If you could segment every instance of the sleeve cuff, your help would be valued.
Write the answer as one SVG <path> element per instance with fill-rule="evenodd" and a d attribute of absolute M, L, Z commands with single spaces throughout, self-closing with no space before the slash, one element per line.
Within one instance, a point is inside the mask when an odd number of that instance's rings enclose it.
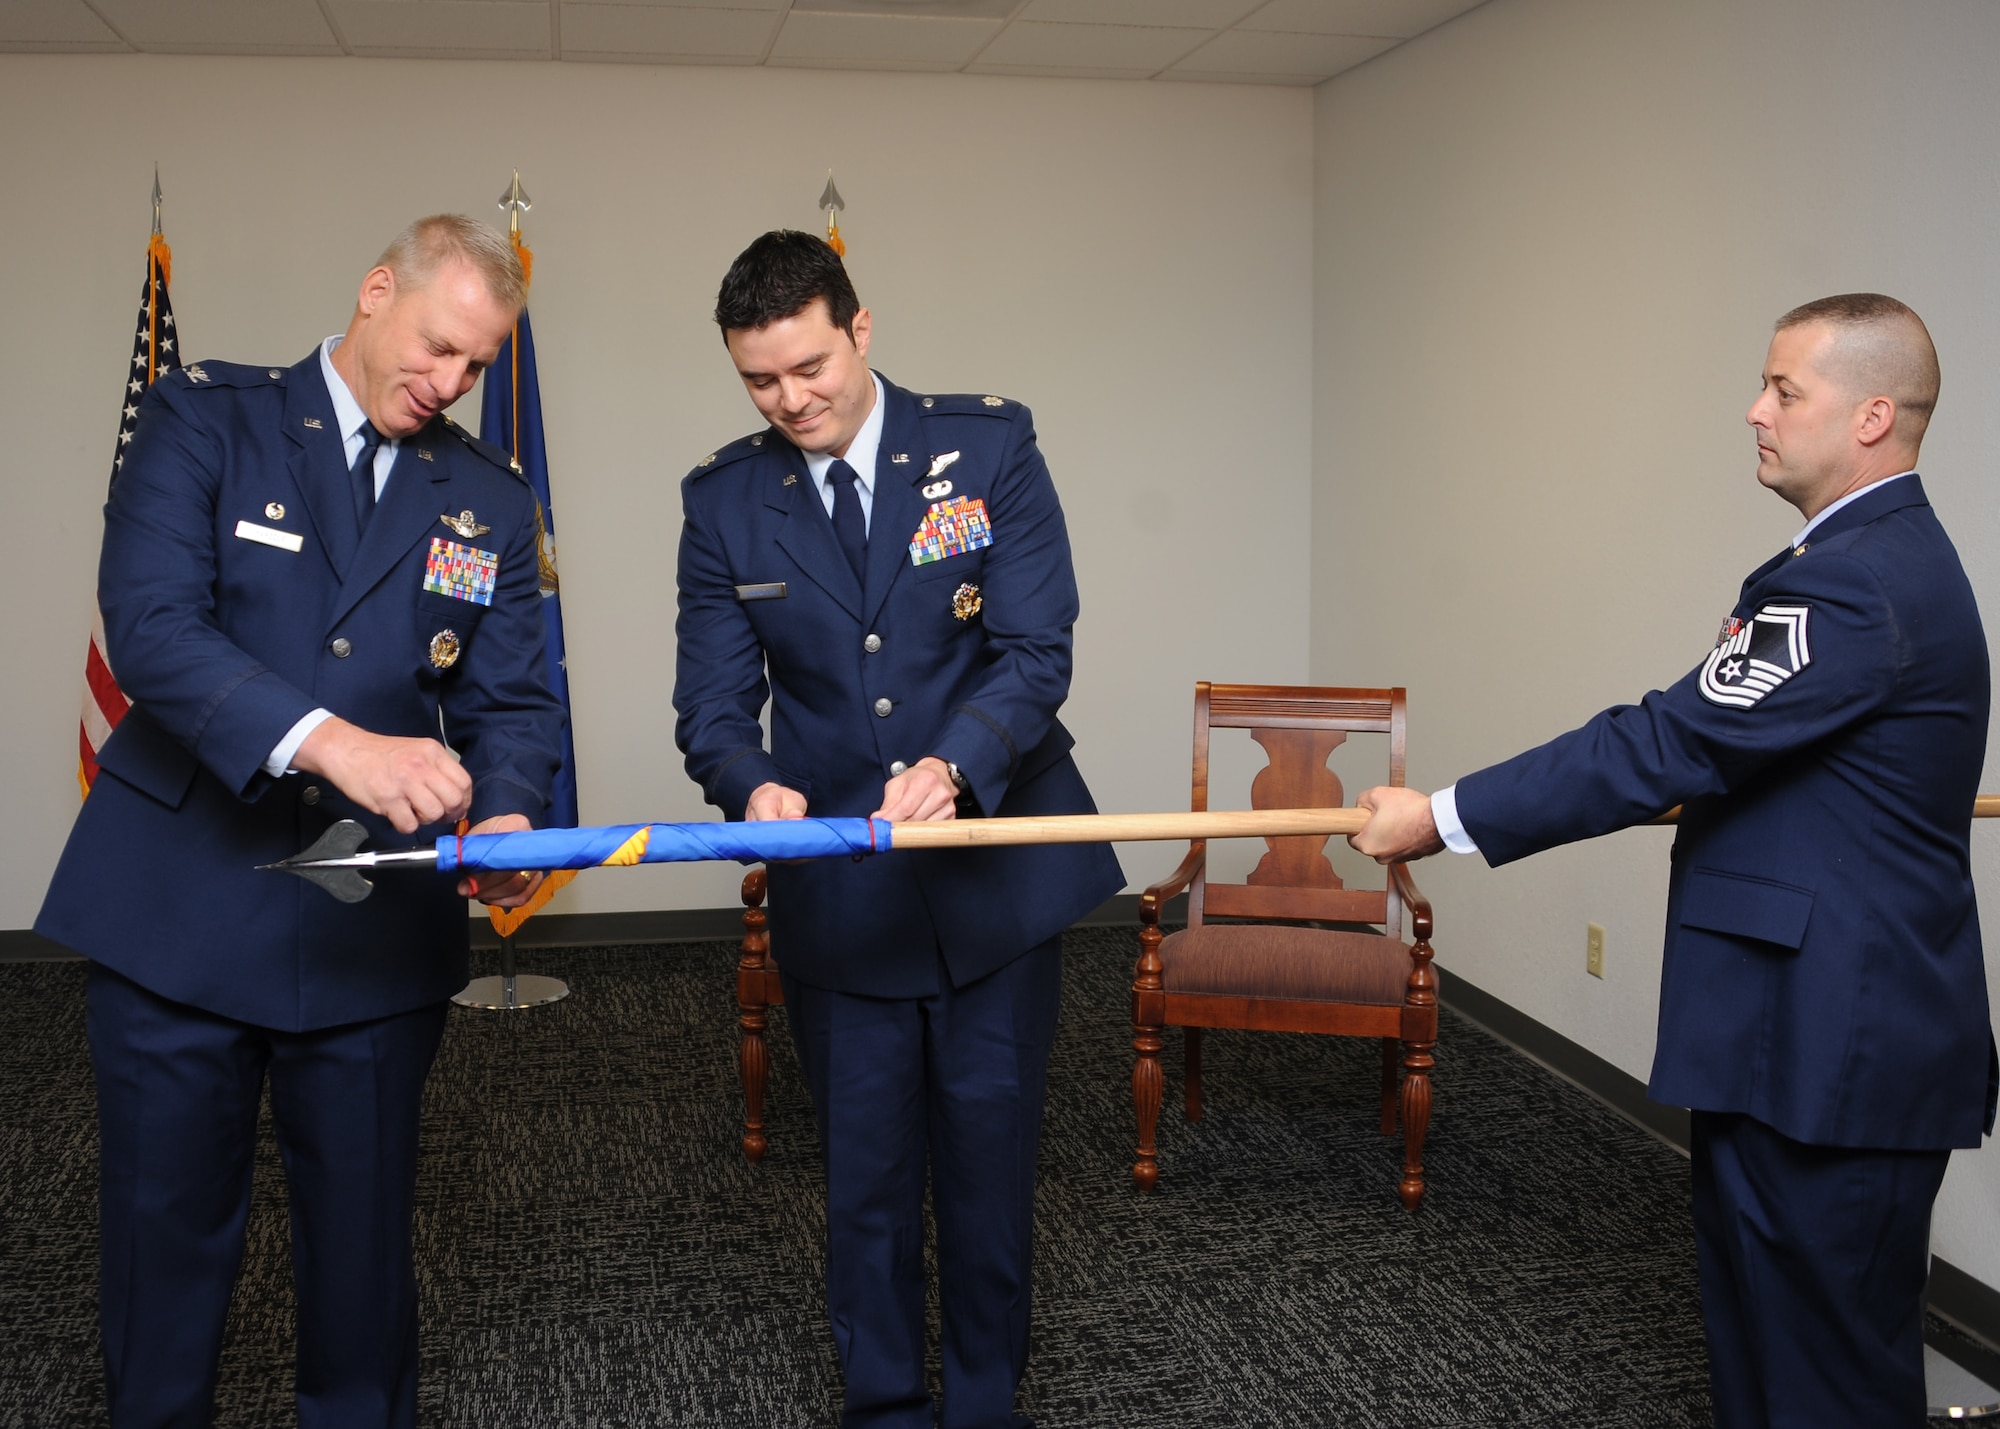
<path fill-rule="evenodd" d="M 331 711 L 321 708 L 315 708 L 296 722 L 274 748 L 262 766 L 265 773 L 274 778 L 281 778 L 290 771 L 292 761 L 306 738 L 321 724 L 332 717 Z"/>
<path fill-rule="evenodd" d="M 1461 855 L 1479 853 L 1477 845 L 1465 829 L 1457 811 L 1455 790 L 1456 786 L 1452 784 L 1430 795 L 1431 808 L 1435 825 L 1448 850 Z"/>

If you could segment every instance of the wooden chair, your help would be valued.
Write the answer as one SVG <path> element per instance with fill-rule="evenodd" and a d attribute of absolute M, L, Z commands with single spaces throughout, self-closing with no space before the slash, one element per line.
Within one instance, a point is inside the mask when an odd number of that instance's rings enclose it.
<path fill-rule="evenodd" d="M 768 1007 L 784 1005 L 784 998 L 778 968 L 769 951 L 768 919 L 763 907 L 767 888 L 765 867 L 757 866 L 746 872 L 741 885 L 744 933 L 737 973 L 737 996 L 741 1034 L 739 1063 L 745 1108 L 743 1152 L 751 1163 L 760 1162 L 767 1148 L 763 1112 L 769 1064 L 766 1036 Z"/>
<path fill-rule="evenodd" d="M 1197 839 L 1177 870 L 1141 895 L 1141 953 L 1133 986 L 1134 1092 L 1138 1134 L 1134 1179 L 1141 1192 L 1151 1192 L 1160 1176 L 1155 1137 L 1164 1084 L 1159 1057 L 1168 1025 L 1185 1029 L 1185 1117 L 1194 1122 L 1202 1117 L 1201 1029 L 1215 1027 L 1376 1037 L 1382 1041 L 1380 1130 L 1390 1135 L 1402 1119 L 1405 1161 L 1397 1196 L 1414 1211 L 1424 1193 L 1422 1149 L 1433 1100 L 1430 1080 L 1437 1025 L 1437 979 L 1432 964 L 1432 912 L 1403 864 L 1391 865 L 1383 890 L 1347 889 L 1323 852 L 1328 835 L 1269 838 L 1267 851 L 1242 885 L 1208 881 L 1205 842 Z M 1389 735 L 1388 785 L 1403 785 L 1405 765 L 1405 690 L 1202 684 L 1196 684 L 1191 807 L 1208 810 L 1210 730 L 1246 728 L 1270 760 L 1250 787 L 1252 808 L 1335 807 L 1346 803 L 1340 778 L 1326 765 L 1329 755 L 1355 731 Z M 1187 929 L 1163 937 L 1159 925 L 1161 906 L 1184 889 L 1189 893 Z M 1343 930 L 1325 924 L 1376 924 L 1381 932 Z M 1414 942 L 1400 938 L 1404 910 L 1410 914 Z"/>

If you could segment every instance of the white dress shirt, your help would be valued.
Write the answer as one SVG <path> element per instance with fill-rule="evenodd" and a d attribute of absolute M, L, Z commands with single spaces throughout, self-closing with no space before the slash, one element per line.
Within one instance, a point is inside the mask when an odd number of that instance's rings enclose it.
<path fill-rule="evenodd" d="M 808 470 L 830 518 L 834 512 L 834 492 L 827 474 L 836 458 L 846 460 L 857 474 L 855 487 L 864 521 L 864 535 L 869 531 L 872 520 L 872 491 L 878 451 L 883 427 L 885 396 L 881 379 L 871 372 L 875 393 L 874 407 L 851 441 L 844 458 L 837 458 L 831 453 L 804 453 Z"/>
<path fill-rule="evenodd" d="M 343 445 L 344 462 L 351 468 L 365 441 L 360 429 L 369 420 L 332 363 L 331 354 L 345 336 L 337 334 L 324 339 L 319 354 L 321 371 L 330 395 Z M 275 778 L 287 773 L 300 745 L 320 724 L 333 716 L 329 710 L 317 707 L 295 723 L 265 761 L 263 770 Z M 379 503 L 398 454 L 399 440 L 383 438 L 374 458 L 375 497 Z"/>

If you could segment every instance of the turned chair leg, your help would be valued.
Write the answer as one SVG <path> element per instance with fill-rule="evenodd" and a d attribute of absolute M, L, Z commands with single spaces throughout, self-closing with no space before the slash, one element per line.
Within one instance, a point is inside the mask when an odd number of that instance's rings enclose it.
<path fill-rule="evenodd" d="M 1162 1100 L 1163 1079 L 1159 1055 L 1163 1047 L 1164 1011 L 1163 965 L 1158 950 L 1163 937 L 1157 925 L 1157 911 L 1142 900 L 1141 956 L 1133 986 L 1133 1016 L 1135 1061 L 1132 1082 L 1137 1134 L 1133 1180 L 1140 1193 L 1151 1193 L 1159 1177 L 1156 1137 L 1158 1116 Z"/>
<path fill-rule="evenodd" d="M 742 1150 L 751 1163 L 760 1163 L 768 1147 L 764 1129 L 764 1103 L 768 1077 L 766 956 L 768 952 L 767 915 L 761 906 L 765 889 L 765 870 L 756 867 L 743 879 L 744 927 L 737 984 L 741 1034 L 739 1064 L 745 1111 Z"/>
<path fill-rule="evenodd" d="M 1381 1038 L 1381 1055 L 1380 1132 L 1385 1135 L 1393 1133 L 1396 1128 L 1399 1085 L 1398 1064 L 1400 1044 L 1397 1038 Z"/>
<path fill-rule="evenodd" d="M 1415 1211 L 1425 1191 L 1422 1152 L 1432 1105 L 1431 1069 L 1435 1065 L 1431 1053 L 1436 1042 L 1406 1042 L 1402 1043 L 1403 1053 L 1402 1064 L 1406 1073 L 1401 1090 L 1401 1112 L 1404 1128 L 1405 1150 L 1403 1173 L 1398 1189 L 1398 1197 L 1406 1210 Z"/>
<path fill-rule="evenodd" d="M 1189 1122 L 1201 1122 L 1203 1115 L 1202 1083 L 1201 1078 L 1202 1032 L 1201 1027 L 1187 1027 L 1183 1029 L 1184 1041 L 1184 1075 L 1185 1119 Z"/>

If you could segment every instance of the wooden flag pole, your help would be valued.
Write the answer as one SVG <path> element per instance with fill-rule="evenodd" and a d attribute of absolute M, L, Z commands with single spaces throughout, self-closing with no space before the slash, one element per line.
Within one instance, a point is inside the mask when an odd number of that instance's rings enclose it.
<path fill-rule="evenodd" d="M 1088 842 L 1159 841 L 1214 838 L 1352 834 L 1365 826 L 1369 815 L 1356 808 L 1305 809 L 1084 815 L 903 822 L 892 824 L 892 848 L 900 850 Z M 1974 818 L 2000 818 L 2000 795 L 1981 795 L 1975 800 Z M 1678 807 L 1646 822 L 1657 825 L 1677 823 Z"/>

